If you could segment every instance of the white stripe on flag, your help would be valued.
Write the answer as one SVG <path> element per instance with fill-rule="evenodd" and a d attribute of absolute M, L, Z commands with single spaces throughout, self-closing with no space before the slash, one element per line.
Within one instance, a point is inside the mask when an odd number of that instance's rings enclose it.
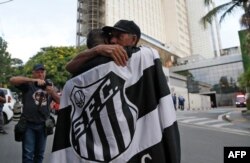
<path fill-rule="evenodd" d="M 94 150 L 95 158 L 98 160 L 103 160 L 104 158 L 103 153 L 103 149 L 102 144 L 100 140 L 100 136 L 99 138 L 100 135 L 98 134 L 95 121 L 94 121 L 91 127 L 91 129 L 93 136 Z"/>
<path fill-rule="evenodd" d="M 115 139 L 115 138 L 111 125 L 110 120 L 108 116 L 106 105 L 102 110 L 100 115 L 101 119 L 101 123 L 103 124 L 104 131 L 110 148 L 110 152 L 111 156 L 112 157 L 118 154 L 119 153 L 117 143 Z"/>

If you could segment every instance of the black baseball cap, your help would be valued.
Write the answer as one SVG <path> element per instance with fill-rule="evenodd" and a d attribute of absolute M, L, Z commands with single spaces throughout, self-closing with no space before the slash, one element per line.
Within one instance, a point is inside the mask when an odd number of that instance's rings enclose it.
<path fill-rule="evenodd" d="M 125 20 L 119 20 L 113 27 L 111 26 L 104 26 L 102 29 L 104 33 L 109 33 L 114 30 L 118 30 L 119 31 L 128 33 L 133 34 L 135 34 L 138 38 L 139 41 L 141 35 L 141 31 L 138 25 L 133 22 L 135 21 Z"/>
<path fill-rule="evenodd" d="M 34 64 L 33 71 L 41 70 L 45 70 L 45 68 L 43 64 L 36 64 L 35 66 Z"/>

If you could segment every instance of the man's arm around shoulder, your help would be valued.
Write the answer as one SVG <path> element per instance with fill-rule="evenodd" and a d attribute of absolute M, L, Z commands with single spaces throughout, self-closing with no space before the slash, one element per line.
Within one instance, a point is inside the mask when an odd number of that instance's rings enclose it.
<path fill-rule="evenodd" d="M 121 66 L 125 66 L 128 59 L 127 53 L 123 47 L 119 45 L 110 45 L 102 44 L 100 45 L 96 45 L 98 46 L 91 48 L 93 49 L 87 49 L 79 54 L 69 62 L 67 64 L 65 68 L 67 71 L 73 74 L 76 72 L 78 72 L 81 68 L 82 65 L 92 58 L 96 57 L 97 55 L 101 55 L 112 58 L 117 65 Z"/>

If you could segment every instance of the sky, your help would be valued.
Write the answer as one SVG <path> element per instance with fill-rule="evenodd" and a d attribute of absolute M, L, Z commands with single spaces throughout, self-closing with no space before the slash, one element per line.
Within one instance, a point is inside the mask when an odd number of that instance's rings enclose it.
<path fill-rule="evenodd" d="M 10 53 L 12 58 L 17 58 L 21 59 L 24 63 L 28 61 L 29 58 L 33 56 L 39 52 L 41 48 L 51 46 L 74 46 L 76 43 L 76 18 L 77 0 L 14 0 L 8 3 L 0 4 L 0 36 L 8 43 L 8 47 L 7 51 Z M 230 47 L 239 46 L 238 30 L 240 29 L 239 21 L 239 17 L 243 12 L 236 12 L 222 23 L 220 26 L 220 30 L 222 42 L 222 48 L 226 48 Z M 0 3 L 5 1 L 9 0 L 0 0 Z"/>
<path fill-rule="evenodd" d="M 0 4 L 0 36 L 8 43 L 8 47 L 7 51 L 10 53 L 12 58 L 20 58 L 24 63 L 28 61 L 29 58 L 33 56 L 39 52 L 42 47 L 55 46 L 74 46 L 76 43 L 76 16 L 77 0 L 14 0 L 8 3 Z M 6 1 L 8 0 L 0 0 L 0 3 Z"/>
<path fill-rule="evenodd" d="M 238 33 L 238 31 L 242 29 L 240 25 L 240 18 L 243 13 L 244 13 L 242 9 L 240 8 L 235 9 L 230 15 L 226 16 L 224 20 L 220 25 L 219 23 L 219 30 L 221 38 L 222 44 L 222 48 L 227 48 L 231 47 L 238 46 L 240 45 Z M 223 4 L 232 0 L 215 0 L 215 4 L 218 5 Z"/>

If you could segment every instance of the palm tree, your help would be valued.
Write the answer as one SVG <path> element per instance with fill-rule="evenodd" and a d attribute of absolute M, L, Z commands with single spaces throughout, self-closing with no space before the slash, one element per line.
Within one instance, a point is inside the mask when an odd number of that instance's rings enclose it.
<path fill-rule="evenodd" d="M 213 19 L 215 18 L 217 14 L 222 13 L 219 23 L 220 23 L 224 20 L 226 16 L 230 14 L 235 10 L 241 8 L 244 10 L 244 14 L 241 17 L 240 22 L 242 27 L 246 27 L 248 32 L 246 32 L 247 36 L 250 36 L 250 0 L 232 0 L 228 2 L 218 6 L 209 11 L 201 20 L 205 28 L 208 22 L 209 23 L 211 24 Z M 250 78 L 250 68 L 248 65 L 245 71 L 247 71 L 246 72 L 242 74 L 239 80 L 239 83 L 240 81 L 242 87 L 246 87 L 247 108 L 249 115 L 250 113 L 250 82 L 249 84 Z M 249 48 L 250 44 L 249 43 L 250 39 L 247 39 L 241 46 L 241 47 L 245 47 L 241 49 L 244 49 L 248 51 L 241 54 L 248 58 L 249 58 Z M 209 6 L 214 4 L 213 1 L 214 0 L 204 0 L 205 5 L 209 7 Z"/>
<path fill-rule="evenodd" d="M 0 3 L 1 4 L 7 3 L 14 0 L 10 0 L 1 2 Z"/>
<path fill-rule="evenodd" d="M 201 20 L 205 28 L 208 22 L 209 23 L 211 24 L 213 19 L 215 18 L 217 14 L 222 13 L 221 17 L 220 15 L 220 19 L 219 23 L 220 23 L 224 20 L 226 16 L 230 14 L 234 11 L 240 8 L 244 9 L 244 13 L 241 17 L 240 24 L 241 22 L 242 27 L 246 27 L 246 28 L 250 29 L 250 0 L 231 0 L 231 1 L 218 6 L 209 11 Z M 207 6 L 213 5 L 213 0 L 204 0 L 204 4 Z"/>

